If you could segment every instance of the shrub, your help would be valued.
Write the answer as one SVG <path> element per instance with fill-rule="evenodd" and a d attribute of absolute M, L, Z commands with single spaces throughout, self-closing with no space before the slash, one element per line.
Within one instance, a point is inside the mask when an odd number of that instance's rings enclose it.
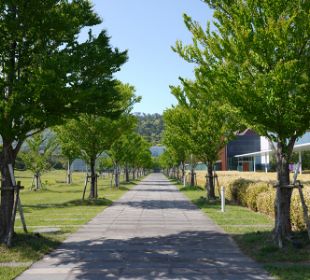
<path fill-rule="evenodd" d="M 250 184 L 254 182 L 253 181 L 241 178 L 240 178 L 236 180 L 235 180 L 228 185 L 226 192 L 226 198 L 229 200 L 244 206 L 246 206 L 246 191 Z"/>
<path fill-rule="evenodd" d="M 263 192 L 268 192 L 266 191 L 270 190 L 270 185 L 269 187 L 268 183 L 263 183 L 259 182 L 261 183 L 253 183 L 249 185 L 246 191 L 246 206 L 255 211 L 258 211 L 257 206 L 257 199 L 259 194 Z"/>
<path fill-rule="evenodd" d="M 268 190 L 259 194 L 258 194 L 256 203 L 257 205 L 257 211 L 268 215 L 274 217 L 274 204 L 276 192 L 274 188 L 273 187 L 269 187 Z"/>
<path fill-rule="evenodd" d="M 294 189 L 292 196 L 291 207 L 291 218 L 292 226 L 294 230 L 305 230 L 306 228 L 305 221 L 304 223 L 303 211 L 299 194 L 298 189 Z M 310 188 L 306 186 L 303 190 L 305 201 L 309 209 L 310 201 Z"/>

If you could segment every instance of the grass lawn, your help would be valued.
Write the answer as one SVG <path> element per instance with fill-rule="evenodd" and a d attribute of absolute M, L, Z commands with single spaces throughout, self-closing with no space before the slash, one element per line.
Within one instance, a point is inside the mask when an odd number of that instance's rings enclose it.
<path fill-rule="evenodd" d="M 279 279 L 286 280 L 293 280 L 310 279 L 310 244 L 305 233 L 296 233 L 296 241 L 295 246 L 302 247 L 297 249 L 291 245 L 287 245 L 284 249 L 280 250 L 274 244 L 272 238 L 273 219 L 263 214 L 252 211 L 244 207 L 233 205 L 226 205 L 224 214 L 220 210 L 220 201 L 209 202 L 205 199 L 206 193 L 202 188 L 183 187 L 179 185 L 180 190 L 212 219 L 228 233 L 232 236 L 242 250 L 245 253 L 262 264 L 269 273 Z"/>
<path fill-rule="evenodd" d="M 4 246 L 0 246 L 0 280 L 4 280 L 13 279 L 28 267 L 30 263 L 41 258 L 45 254 L 57 246 L 71 233 L 87 222 L 117 199 L 133 186 L 133 184 L 121 184 L 120 189 L 110 188 L 110 178 L 100 178 L 98 182 L 98 192 L 99 198 L 93 201 L 81 200 L 84 185 L 85 175 L 82 173 L 73 173 L 73 184 L 69 185 L 65 184 L 65 171 L 52 171 L 42 176 L 42 182 L 44 185 L 44 189 L 39 191 L 30 191 L 32 176 L 30 172 L 16 172 L 16 180 L 20 180 L 25 189 L 21 191 L 21 199 L 29 234 L 24 234 L 22 228 L 18 212 L 16 218 L 15 230 L 17 234 L 13 240 L 13 246 L 9 249 Z M 59 231 L 55 233 L 47 233 L 33 234 L 33 231 L 47 227 L 59 228 Z M 7 263 L 15 262 L 19 263 L 17 267 L 10 267 Z M 86 193 L 86 199 L 89 191 L 89 186 Z"/>

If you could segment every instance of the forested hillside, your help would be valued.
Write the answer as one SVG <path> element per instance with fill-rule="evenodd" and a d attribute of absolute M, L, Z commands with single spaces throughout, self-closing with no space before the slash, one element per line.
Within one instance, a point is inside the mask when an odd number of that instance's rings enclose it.
<path fill-rule="evenodd" d="M 137 113 L 135 114 L 138 119 L 138 133 L 142 135 L 146 140 L 154 144 L 156 144 L 160 143 L 163 129 L 163 122 L 162 115 L 156 113 L 154 114 Z"/>

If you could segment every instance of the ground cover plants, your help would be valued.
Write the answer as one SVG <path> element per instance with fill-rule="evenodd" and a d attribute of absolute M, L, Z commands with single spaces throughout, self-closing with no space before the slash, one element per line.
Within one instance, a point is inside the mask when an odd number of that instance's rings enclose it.
<path fill-rule="evenodd" d="M 27 171 L 15 173 L 18 181 L 19 179 L 25 188 L 21 193 L 21 198 L 28 230 L 28 234 L 23 233 L 22 227 L 18 213 L 16 219 L 16 235 L 13 241 L 13 246 L 9 249 L 2 245 L 0 247 L 0 279 L 3 280 L 13 279 L 28 267 L 34 261 L 39 259 L 45 254 L 57 246 L 71 233 L 75 232 L 78 228 L 86 223 L 105 208 L 127 191 L 134 184 L 126 184 L 122 183 L 119 188 L 111 188 L 111 178 L 107 175 L 99 179 L 98 183 L 99 193 L 99 198 L 94 200 L 81 200 L 83 191 L 83 186 L 85 178 L 85 173 L 73 172 L 73 182 L 70 186 L 66 184 L 66 173 L 63 169 L 62 171 L 52 171 L 42 175 L 43 190 L 37 191 L 30 191 L 32 179 L 32 174 Z M 45 233 L 34 233 L 35 231 L 53 227 L 58 230 L 57 232 Z"/>

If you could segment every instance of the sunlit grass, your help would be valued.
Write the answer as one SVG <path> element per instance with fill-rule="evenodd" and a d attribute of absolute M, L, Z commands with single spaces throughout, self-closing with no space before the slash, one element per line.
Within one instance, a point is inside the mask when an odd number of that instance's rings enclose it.
<path fill-rule="evenodd" d="M 288 244 L 285 248 L 281 250 L 274 244 L 272 236 L 272 230 L 274 222 L 272 218 L 260 213 L 254 212 L 247 208 L 231 204 L 226 204 L 225 212 L 221 212 L 220 200 L 212 201 L 205 200 L 206 194 L 205 190 L 199 187 L 185 187 L 179 186 L 180 190 L 195 204 L 213 220 L 217 224 L 223 228 L 227 233 L 231 234 L 234 239 L 242 250 L 245 253 L 263 264 L 267 271 L 279 279 L 304 279 L 310 279 L 310 245 L 305 232 L 301 233 L 295 233 L 296 242 L 292 244 Z"/>
<path fill-rule="evenodd" d="M 32 262 L 41 258 L 42 256 L 56 247 L 71 233 L 75 232 L 80 226 L 86 223 L 100 212 L 111 204 L 133 186 L 133 184 L 121 184 L 121 188 L 111 188 L 110 177 L 99 178 L 98 185 L 98 199 L 94 200 L 88 200 L 89 185 L 86 192 L 85 200 L 81 200 L 83 192 L 85 179 L 85 174 L 81 173 L 73 173 L 73 184 L 69 185 L 65 183 L 66 176 L 65 171 L 53 171 L 42 175 L 43 190 L 33 191 L 30 190 L 32 179 L 31 173 L 18 171 L 16 174 L 16 180 L 21 180 L 21 185 L 25 187 L 21 192 L 21 200 L 23 207 L 26 222 L 29 233 L 25 234 L 23 231 L 19 215 L 17 214 L 16 219 L 15 230 L 17 234 L 13 240 L 13 246 L 9 249 L 4 246 L 0 246 L 0 263 L 13 262 L 22 262 L 20 267 L 14 268 L 5 266 L 0 268 L 0 279 L 12 279 L 27 268 L 22 263 L 27 262 Z M 51 227 L 59 229 L 54 233 L 43 233 L 37 234 L 32 232 L 47 227 Z"/>

